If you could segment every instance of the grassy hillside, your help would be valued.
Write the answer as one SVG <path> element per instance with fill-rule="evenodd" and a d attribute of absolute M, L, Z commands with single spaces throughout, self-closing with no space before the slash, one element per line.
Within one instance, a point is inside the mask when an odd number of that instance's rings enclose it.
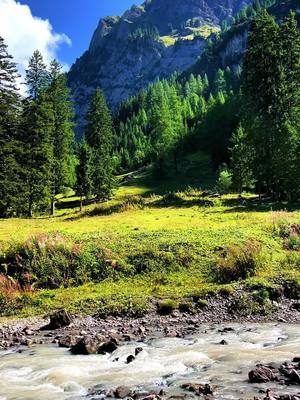
<path fill-rule="evenodd" d="M 156 181 L 149 170 L 121 177 L 122 183 L 114 199 L 104 204 L 87 206 L 82 213 L 72 209 L 61 209 L 57 216 L 52 218 L 18 219 L 0 220 L 1 253 L 0 258 L 2 274 L 0 281 L 0 315 L 30 315 L 43 313 L 63 307 L 75 312 L 106 314 L 111 313 L 135 314 L 144 312 L 158 302 L 165 302 L 172 307 L 188 305 L 194 308 L 204 304 L 207 293 L 219 291 L 233 292 L 241 283 L 256 287 L 258 282 L 263 288 L 276 286 L 279 281 L 292 282 L 296 286 L 300 284 L 300 238 L 298 231 L 299 211 L 292 205 L 262 201 L 252 194 L 215 196 L 213 189 L 214 175 L 211 171 L 209 160 L 201 154 L 194 154 L 183 160 L 180 166 L 181 173 L 177 176 L 170 176 L 164 181 Z M 61 199 L 72 205 L 76 199 Z"/>
<path fill-rule="evenodd" d="M 178 34 L 162 36 L 160 38 L 166 47 L 173 46 L 178 39 L 187 40 L 192 40 L 196 37 L 201 37 L 205 39 L 207 39 L 210 35 L 214 33 L 218 33 L 221 29 L 217 26 L 211 25 L 205 24 L 207 25 L 203 25 L 200 27 L 190 27 L 186 28 L 186 34 L 184 35 L 178 35 Z"/>

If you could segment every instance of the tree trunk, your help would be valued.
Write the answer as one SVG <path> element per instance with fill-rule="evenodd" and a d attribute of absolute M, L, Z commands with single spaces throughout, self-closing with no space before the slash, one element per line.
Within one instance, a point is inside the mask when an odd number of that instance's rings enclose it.
<path fill-rule="evenodd" d="M 52 217 L 53 216 L 55 215 L 55 198 L 52 198 L 51 201 L 51 209 L 50 213 Z"/>
<path fill-rule="evenodd" d="M 83 198 L 81 194 L 80 199 L 80 212 L 82 212 L 83 206 Z"/>
<path fill-rule="evenodd" d="M 28 217 L 31 218 L 33 217 L 33 213 L 32 208 L 33 205 L 31 194 L 29 198 L 28 211 Z"/>
<path fill-rule="evenodd" d="M 177 154 L 176 150 L 175 152 L 174 150 L 174 166 L 175 174 L 177 175 L 179 171 L 178 170 Z"/>

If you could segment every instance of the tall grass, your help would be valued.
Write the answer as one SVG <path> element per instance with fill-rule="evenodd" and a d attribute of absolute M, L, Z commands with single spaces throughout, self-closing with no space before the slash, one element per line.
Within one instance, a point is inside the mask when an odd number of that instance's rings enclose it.
<path fill-rule="evenodd" d="M 256 241 L 252 239 L 248 239 L 243 245 L 231 245 L 226 250 L 217 260 L 212 269 L 212 275 L 215 282 L 218 283 L 225 284 L 240 280 L 244 280 L 250 277 L 255 276 L 260 265 L 261 245 Z"/>

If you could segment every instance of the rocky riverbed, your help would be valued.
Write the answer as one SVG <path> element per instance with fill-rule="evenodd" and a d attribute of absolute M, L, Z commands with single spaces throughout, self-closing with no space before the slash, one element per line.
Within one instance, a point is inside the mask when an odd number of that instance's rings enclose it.
<path fill-rule="evenodd" d="M 280 292 L 272 294 L 273 300 L 269 301 L 267 308 L 263 307 L 253 312 L 251 297 L 245 297 L 245 291 L 241 289 L 233 295 L 218 295 L 208 296 L 202 309 L 197 312 L 181 312 L 174 310 L 168 315 L 161 315 L 154 306 L 153 311 L 140 318 L 131 318 L 124 316 L 111 316 L 104 319 L 96 316 L 82 317 L 78 316 L 57 317 L 50 321 L 50 316 L 38 317 L 15 320 L 0 320 L 0 349 L 7 349 L 12 347 L 51 343 L 57 343 L 64 337 L 79 337 L 100 335 L 105 341 L 115 337 L 119 342 L 160 336 L 173 337 L 183 337 L 196 331 L 204 324 L 210 323 L 245 322 L 277 322 L 293 324 L 300 323 L 300 294 L 291 298 L 282 296 Z"/>
<path fill-rule="evenodd" d="M 160 315 L 155 307 L 151 313 L 139 318 L 133 318 L 113 316 L 103 319 L 96 316 L 85 317 L 73 316 L 64 311 L 56 312 L 50 316 L 2 322 L 0 326 L 0 375 L 2 379 L 0 400 L 23 400 L 48 399 L 67 400 L 115 398 L 125 398 L 153 400 L 165 399 L 182 400 L 195 398 L 216 399 L 267 399 L 300 400 L 300 370 L 299 366 L 300 348 L 300 323 L 299 300 L 283 297 L 270 303 L 270 313 L 248 314 L 235 307 L 238 297 L 217 295 L 206 299 L 206 305 L 199 313 L 173 311 L 170 315 Z"/>
<path fill-rule="evenodd" d="M 48 343 L 14 347 L 0 352 L 1 400 L 41 400 L 80 400 L 84 399 L 93 400 L 108 398 L 125 398 L 154 400 L 164 399 L 181 400 L 198 398 L 209 399 L 275 399 L 298 400 L 300 389 L 299 380 L 299 364 L 300 344 L 299 325 L 294 325 L 279 323 L 250 323 L 200 324 L 192 330 L 179 330 L 175 336 L 171 333 L 164 333 L 164 329 L 150 331 L 142 324 L 137 324 L 131 333 L 122 333 L 110 326 L 110 336 L 107 340 L 107 332 L 92 335 L 85 331 L 73 336 L 76 322 L 71 326 L 57 330 L 55 338 L 48 336 L 54 332 L 43 331 L 31 341 L 44 341 Z"/>

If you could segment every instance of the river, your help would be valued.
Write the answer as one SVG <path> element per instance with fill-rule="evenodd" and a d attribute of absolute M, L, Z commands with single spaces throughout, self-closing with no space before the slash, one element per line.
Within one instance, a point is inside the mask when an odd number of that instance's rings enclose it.
<path fill-rule="evenodd" d="M 88 389 L 96 385 L 102 385 L 106 388 L 115 388 L 121 385 L 144 390 L 165 388 L 169 396 L 181 393 L 180 384 L 190 382 L 217 384 L 216 399 L 250 399 L 259 394 L 259 389 L 269 387 L 285 393 L 297 393 L 297 387 L 285 387 L 274 384 L 248 384 L 248 372 L 259 362 L 282 362 L 300 355 L 300 332 L 299 325 L 276 324 L 231 324 L 229 325 L 204 325 L 197 333 L 183 339 L 177 338 L 154 338 L 142 343 L 130 343 L 120 346 L 113 354 L 105 355 L 74 356 L 66 349 L 60 348 L 55 345 L 42 345 L 27 349 L 21 352 L 11 351 L 0 352 L 0 400 L 76 400 L 88 398 Z M 126 364 L 126 359 L 129 354 L 133 354 L 137 346 L 144 349 L 131 364 Z M 233 327 L 234 331 L 224 333 L 219 331 L 226 327 Z M 223 345 L 219 344 L 224 338 L 228 344 Z M 97 399 L 96 395 L 89 398 Z"/>

